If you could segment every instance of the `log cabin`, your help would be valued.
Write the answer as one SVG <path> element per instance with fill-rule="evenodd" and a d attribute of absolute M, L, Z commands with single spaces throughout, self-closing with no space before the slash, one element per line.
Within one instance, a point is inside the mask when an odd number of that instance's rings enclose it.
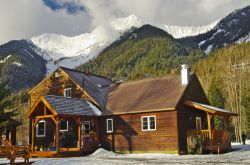
<path fill-rule="evenodd" d="M 163 77 L 157 77 L 118 83 L 114 83 L 109 79 L 105 77 L 89 73 L 81 72 L 63 67 L 59 67 L 31 90 L 29 93 L 30 99 L 30 110 L 27 115 L 30 121 L 30 140 L 32 156 L 42 156 L 49 157 L 82 155 L 90 153 L 100 147 L 120 153 L 136 153 L 153 152 L 185 154 L 191 151 L 209 152 L 226 151 L 231 149 L 230 133 L 228 129 L 222 130 L 214 128 L 214 116 L 222 116 L 225 123 L 229 123 L 229 117 L 238 115 L 229 111 L 209 105 L 209 102 L 197 77 L 194 73 L 190 76 L 187 65 L 182 65 L 181 75 L 171 75 Z"/>

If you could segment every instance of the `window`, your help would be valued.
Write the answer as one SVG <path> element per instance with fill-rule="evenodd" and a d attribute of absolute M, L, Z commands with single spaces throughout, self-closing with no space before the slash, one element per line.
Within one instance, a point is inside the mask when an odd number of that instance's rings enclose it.
<path fill-rule="evenodd" d="M 202 128 L 201 121 L 201 117 L 196 117 L 196 128 L 197 130 L 201 130 Z"/>
<path fill-rule="evenodd" d="M 58 78 L 59 76 L 59 72 L 57 70 L 55 73 L 55 77 Z"/>
<path fill-rule="evenodd" d="M 38 122 L 36 126 L 36 137 L 45 137 L 46 127 L 46 121 L 44 120 L 42 120 Z"/>
<path fill-rule="evenodd" d="M 60 131 L 68 131 L 68 121 L 65 120 L 61 120 L 60 123 Z"/>
<path fill-rule="evenodd" d="M 156 130 L 156 116 L 143 116 L 141 117 L 142 131 L 144 131 Z"/>
<path fill-rule="evenodd" d="M 84 134 L 89 134 L 91 130 L 90 131 L 91 128 L 90 121 L 84 121 L 82 127 L 82 131 L 83 129 Z"/>
<path fill-rule="evenodd" d="M 64 90 L 64 97 L 71 98 L 71 88 L 67 88 L 65 89 Z"/>
<path fill-rule="evenodd" d="M 113 132 L 113 119 L 108 119 L 106 120 L 107 128 L 107 132 L 109 133 Z"/>

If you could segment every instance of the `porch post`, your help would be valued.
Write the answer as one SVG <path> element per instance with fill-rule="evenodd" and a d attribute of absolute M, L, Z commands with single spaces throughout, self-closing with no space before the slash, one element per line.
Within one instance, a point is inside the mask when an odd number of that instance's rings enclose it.
<path fill-rule="evenodd" d="M 211 114 L 207 112 L 207 118 L 208 126 L 209 136 L 210 140 L 212 138 L 212 134 L 211 123 L 211 119 L 212 115 Z"/>
<path fill-rule="evenodd" d="M 34 130 L 35 126 L 34 118 L 32 118 L 32 138 L 31 147 L 31 151 L 34 152 L 34 148 L 35 134 L 35 128 Z"/>
<path fill-rule="evenodd" d="M 78 148 L 81 148 L 81 126 L 80 117 L 77 118 L 78 132 L 78 144 L 77 142 Z"/>
<path fill-rule="evenodd" d="M 56 151 L 58 154 L 59 150 L 59 119 L 57 115 L 56 120 L 56 130 L 55 134 L 56 138 L 55 136 L 56 140 Z"/>

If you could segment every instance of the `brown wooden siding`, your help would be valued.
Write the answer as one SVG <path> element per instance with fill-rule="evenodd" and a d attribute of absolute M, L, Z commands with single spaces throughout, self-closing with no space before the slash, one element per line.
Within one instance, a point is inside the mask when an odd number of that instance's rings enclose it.
<path fill-rule="evenodd" d="M 145 113 L 135 114 L 121 115 L 117 115 L 108 117 L 104 117 L 101 121 L 101 138 L 102 146 L 107 149 L 112 150 L 119 152 L 144 152 L 149 151 L 153 152 L 154 151 L 159 152 L 178 151 L 178 146 L 177 123 L 176 125 L 177 119 L 177 111 L 163 111 L 165 112 Z M 141 116 L 150 116 L 155 114 L 156 118 L 156 131 L 142 131 L 141 124 Z M 113 118 L 114 129 L 112 133 L 106 133 L 106 118 Z"/>
<path fill-rule="evenodd" d="M 208 104 L 208 100 L 198 79 L 195 74 L 194 75 L 184 93 L 177 106 L 178 116 L 178 122 L 179 142 L 179 152 L 182 153 L 186 153 L 187 151 L 187 136 L 186 134 L 187 130 L 192 129 L 196 129 L 196 118 L 194 117 L 201 117 L 202 127 L 202 129 L 207 129 L 207 119 L 205 111 L 201 111 L 185 105 L 184 102 L 185 100 L 189 100 L 202 103 Z"/>
<path fill-rule="evenodd" d="M 39 85 L 30 93 L 30 100 L 31 108 L 37 100 L 38 100 L 41 95 L 54 95 L 63 96 L 64 94 L 64 89 L 67 88 L 71 88 L 72 90 L 72 97 L 75 98 L 83 98 L 87 100 L 90 100 L 86 94 L 79 88 L 61 69 L 60 76 L 58 77 L 54 77 L 54 74 L 53 74 Z"/>

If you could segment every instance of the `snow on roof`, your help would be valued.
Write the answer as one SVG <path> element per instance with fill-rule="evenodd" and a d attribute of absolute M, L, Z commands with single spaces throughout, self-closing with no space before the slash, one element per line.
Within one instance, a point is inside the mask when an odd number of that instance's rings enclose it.
<path fill-rule="evenodd" d="M 237 114 L 224 109 L 209 105 L 201 103 L 191 101 L 187 101 L 185 102 L 200 106 L 201 107 L 203 107 L 213 111 L 215 111 L 215 113 L 220 113 L 233 115 L 237 115 Z"/>

